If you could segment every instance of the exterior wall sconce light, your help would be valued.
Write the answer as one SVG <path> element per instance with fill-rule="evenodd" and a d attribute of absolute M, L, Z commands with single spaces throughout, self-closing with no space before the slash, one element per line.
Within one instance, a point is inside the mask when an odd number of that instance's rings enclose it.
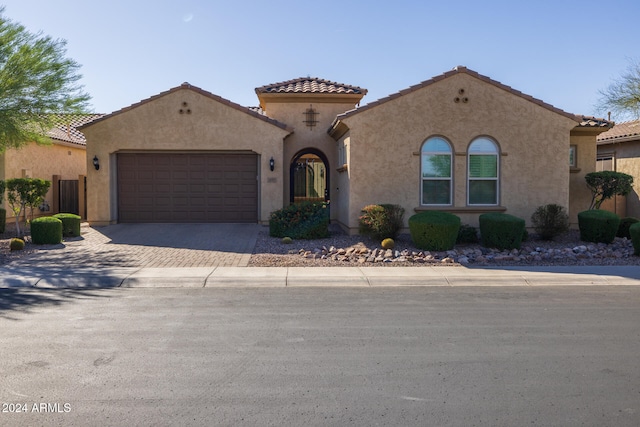
<path fill-rule="evenodd" d="M 275 162 L 273 157 L 271 157 L 269 162 L 269 166 L 271 171 L 274 171 L 275 166 Z"/>
<path fill-rule="evenodd" d="M 93 161 L 94 168 L 97 170 L 99 170 L 100 166 L 99 161 L 96 154 L 96 156 L 94 156 Z"/>

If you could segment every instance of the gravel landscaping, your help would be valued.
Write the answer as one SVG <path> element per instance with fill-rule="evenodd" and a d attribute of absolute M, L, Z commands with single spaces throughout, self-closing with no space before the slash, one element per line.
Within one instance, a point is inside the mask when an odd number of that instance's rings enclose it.
<path fill-rule="evenodd" d="M 378 266 L 408 266 L 465 265 L 488 266 L 526 265 L 537 266 L 564 265 L 640 265 L 640 257 L 634 256 L 632 242 L 625 238 L 616 238 L 612 244 L 595 244 L 580 241 L 578 230 L 571 230 L 552 241 L 542 241 L 532 234 L 527 241 L 523 243 L 520 250 L 502 251 L 486 248 L 478 244 L 457 245 L 452 251 L 440 252 L 428 252 L 415 248 L 408 234 L 399 235 L 394 250 L 383 250 L 379 243 L 364 236 L 348 236 L 337 227 L 332 225 L 330 229 L 331 234 L 329 238 L 310 241 L 296 240 L 289 244 L 282 243 L 281 239 L 269 237 L 267 227 L 260 232 L 249 266 Z"/>
<path fill-rule="evenodd" d="M 254 251 L 249 262 L 249 267 L 287 266 L 374 266 L 378 267 L 399 266 L 436 266 L 440 265 L 457 266 L 465 265 L 474 266 L 503 266 L 524 265 L 539 266 L 562 265 L 640 265 L 640 257 L 633 255 L 633 247 L 630 239 L 618 238 L 610 245 L 580 242 L 578 230 L 571 230 L 550 242 L 541 240 L 532 234 L 519 250 L 501 251 L 485 248 L 478 244 L 457 245 L 452 251 L 440 252 L 432 252 L 422 251 L 414 247 L 408 234 L 400 235 L 393 250 L 382 250 L 380 243 L 363 236 L 348 236 L 338 226 L 330 225 L 330 238 L 314 240 L 295 240 L 290 244 L 285 244 L 278 238 L 270 237 L 266 226 L 260 231 Z M 0 234 L 0 266 L 39 251 L 40 247 L 27 242 L 25 249 L 20 251 L 10 251 L 9 247 L 10 239 L 16 235 L 8 223 L 8 229 L 4 234 Z"/>

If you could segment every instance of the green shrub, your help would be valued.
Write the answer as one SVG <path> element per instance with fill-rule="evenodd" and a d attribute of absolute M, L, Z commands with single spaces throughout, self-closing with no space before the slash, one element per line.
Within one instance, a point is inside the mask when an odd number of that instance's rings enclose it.
<path fill-rule="evenodd" d="M 293 204 L 277 211 L 272 212 L 269 221 L 269 232 L 271 237 L 289 237 L 293 239 L 314 239 L 328 237 L 329 233 L 328 229 L 329 219 L 327 205 L 324 203 L 302 202 Z"/>
<path fill-rule="evenodd" d="M 293 242 L 293 241 L 290 237 L 286 236 L 282 238 L 281 242 L 284 244 L 292 244 Z"/>
<path fill-rule="evenodd" d="M 629 229 L 631 238 L 633 244 L 634 250 L 634 255 L 638 256 L 639 254 L 640 256 L 640 222 L 631 225 Z"/>
<path fill-rule="evenodd" d="M 580 239 L 584 241 L 598 243 L 611 243 L 615 238 L 620 222 L 620 217 L 616 214 L 608 211 L 600 210 L 589 210 L 578 213 L 578 222 L 580 233 Z"/>
<path fill-rule="evenodd" d="M 0 233 L 4 233 L 6 229 L 6 209 L 2 208 L 0 208 Z"/>
<path fill-rule="evenodd" d="M 640 220 L 636 218 L 630 217 L 625 217 L 620 220 L 620 222 L 617 233 L 616 234 L 617 237 L 625 237 L 629 240 L 631 238 L 629 229 L 632 224 L 640 222 Z"/>
<path fill-rule="evenodd" d="M 31 221 L 31 236 L 34 244 L 59 244 L 62 240 L 62 221 L 53 217 L 40 217 Z"/>
<path fill-rule="evenodd" d="M 10 241 L 10 250 L 12 251 L 23 250 L 25 246 L 25 244 L 24 240 L 17 238 L 12 238 Z"/>
<path fill-rule="evenodd" d="M 381 247 L 384 249 L 392 249 L 395 247 L 395 243 L 393 239 L 389 238 L 385 238 L 381 243 Z"/>
<path fill-rule="evenodd" d="M 501 249 L 519 249 L 526 230 L 524 219 L 519 218 L 512 215 L 501 213 L 486 213 L 479 216 L 480 232 L 483 246 Z"/>
<path fill-rule="evenodd" d="M 461 222 L 460 218 L 450 213 L 438 211 L 424 211 L 416 214 L 410 217 L 408 222 L 411 236 L 413 242 L 417 248 L 428 250 L 437 251 L 449 250 L 453 248 L 456 242 Z"/>
<path fill-rule="evenodd" d="M 466 224 L 460 226 L 456 242 L 458 244 L 470 244 L 479 242 L 477 228 Z"/>
<path fill-rule="evenodd" d="M 76 237 L 80 236 L 80 227 L 81 217 L 77 215 L 69 213 L 60 213 L 52 216 L 62 221 L 63 227 L 63 236 L 68 237 Z"/>
<path fill-rule="evenodd" d="M 569 229 L 569 217 L 564 207 L 556 204 L 548 204 L 543 206 L 538 207 L 531 217 L 531 220 L 535 230 L 542 240 L 553 240 L 553 238 L 565 232 Z"/>
<path fill-rule="evenodd" d="M 359 230 L 360 234 L 369 236 L 375 240 L 382 240 L 386 238 L 390 238 L 395 239 L 403 226 L 404 208 L 398 205 L 388 204 L 382 204 L 378 205 L 369 205 L 364 207 L 359 218 Z"/>

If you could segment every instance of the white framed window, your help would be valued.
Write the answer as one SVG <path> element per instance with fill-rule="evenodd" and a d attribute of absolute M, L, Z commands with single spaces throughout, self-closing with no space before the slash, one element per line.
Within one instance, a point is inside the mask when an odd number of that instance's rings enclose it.
<path fill-rule="evenodd" d="M 491 139 L 487 137 L 480 137 L 473 140 L 469 146 L 467 157 L 468 172 L 467 189 L 467 199 L 468 205 L 497 205 L 499 197 L 499 150 L 497 144 Z"/>
<path fill-rule="evenodd" d="M 423 144 L 421 150 L 421 205 L 451 205 L 453 188 L 452 181 L 452 148 L 448 141 L 441 137 L 435 136 L 427 139 Z"/>

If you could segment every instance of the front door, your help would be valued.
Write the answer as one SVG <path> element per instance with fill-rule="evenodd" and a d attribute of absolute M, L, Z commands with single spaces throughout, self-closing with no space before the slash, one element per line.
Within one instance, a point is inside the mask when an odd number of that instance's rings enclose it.
<path fill-rule="evenodd" d="M 305 151 L 297 155 L 291 163 L 290 176 L 291 189 L 290 202 L 297 203 L 305 201 L 318 202 L 322 202 L 329 201 L 328 183 L 329 175 L 327 164 L 322 153 L 313 151 Z"/>

